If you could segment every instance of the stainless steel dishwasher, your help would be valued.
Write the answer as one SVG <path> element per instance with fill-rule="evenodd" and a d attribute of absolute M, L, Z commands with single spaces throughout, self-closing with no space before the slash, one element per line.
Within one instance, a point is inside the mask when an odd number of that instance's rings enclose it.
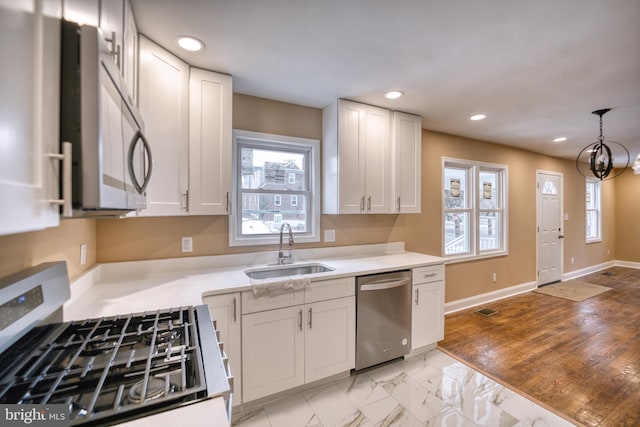
<path fill-rule="evenodd" d="M 400 357 L 408 353 L 411 347 L 411 270 L 406 270 L 362 276 L 357 277 L 357 312 L 356 335 L 356 371 L 365 368 Z"/>

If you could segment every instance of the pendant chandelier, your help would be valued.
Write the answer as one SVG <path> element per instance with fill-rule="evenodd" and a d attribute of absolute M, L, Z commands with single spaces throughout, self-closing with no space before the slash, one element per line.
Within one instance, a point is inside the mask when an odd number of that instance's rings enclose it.
<path fill-rule="evenodd" d="M 628 150 L 620 143 L 613 141 L 605 141 L 603 134 L 602 116 L 612 109 L 599 109 L 591 113 L 599 116 L 600 134 L 597 141 L 590 144 L 581 150 L 576 159 L 576 166 L 579 173 L 586 178 L 593 176 L 602 181 L 615 178 L 624 172 L 630 164 L 630 155 Z M 623 167 L 614 169 L 614 158 L 623 160 L 626 162 Z"/>

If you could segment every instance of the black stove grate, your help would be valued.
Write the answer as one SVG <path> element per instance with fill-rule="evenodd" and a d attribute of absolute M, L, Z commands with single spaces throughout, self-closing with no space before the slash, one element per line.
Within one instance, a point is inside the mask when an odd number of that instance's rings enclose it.
<path fill-rule="evenodd" d="M 64 404 L 69 407 L 70 425 L 91 424 L 108 424 L 117 417 L 119 423 L 129 413 L 137 413 L 206 396 L 206 384 L 198 333 L 195 307 L 184 308 L 66 323 L 52 331 L 36 328 L 4 353 L 2 358 L 12 358 L 16 361 L 5 371 L 0 382 L 0 403 L 35 404 Z"/>

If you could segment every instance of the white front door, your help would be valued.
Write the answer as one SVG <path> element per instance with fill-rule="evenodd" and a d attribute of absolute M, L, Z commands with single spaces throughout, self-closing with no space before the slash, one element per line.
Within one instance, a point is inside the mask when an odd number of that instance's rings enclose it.
<path fill-rule="evenodd" d="M 537 282 L 538 286 L 554 282 L 560 281 L 562 276 L 562 221 L 562 173 L 538 171 L 537 176 L 537 267 L 538 277 Z"/>

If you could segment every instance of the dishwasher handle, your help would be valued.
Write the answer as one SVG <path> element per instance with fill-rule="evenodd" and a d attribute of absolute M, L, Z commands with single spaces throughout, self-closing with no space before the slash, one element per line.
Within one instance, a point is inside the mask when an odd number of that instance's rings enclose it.
<path fill-rule="evenodd" d="M 411 279 L 407 278 L 405 279 L 385 279 L 372 282 L 366 284 L 360 285 L 359 290 L 362 291 L 372 291 L 389 289 L 393 288 L 400 287 L 411 284 Z"/>

